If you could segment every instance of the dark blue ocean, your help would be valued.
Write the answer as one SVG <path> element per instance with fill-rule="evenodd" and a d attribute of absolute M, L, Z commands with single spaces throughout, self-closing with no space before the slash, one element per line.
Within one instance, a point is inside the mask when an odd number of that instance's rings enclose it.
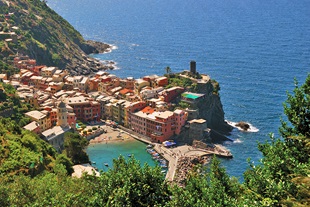
<path fill-rule="evenodd" d="M 201 73 L 208 74 L 219 82 L 221 87 L 220 94 L 225 113 L 225 119 L 236 122 L 245 120 L 260 130 L 255 133 L 246 133 L 234 131 L 231 136 L 236 142 L 223 144 L 232 151 L 234 158 L 230 160 L 221 160 L 229 174 L 241 178 L 248 165 L 246 160 L 250 157 L 257 165 L 261 156 L 257 148 L 257 142 L 263 142 L 269 138 L 268 134 L 272 131 L 277 136 L 283 109 L 282 103 L 286 100 L 286 91 L 292 91 L 294 87 L 293 80 L 295 76 L 302 84 L 310 70 L 310 0 L 304 0 L 196 0 L 103 0 L 49 0 L 47 4 L 72 24 L 85 38 L 105 42 L 113 45 L 117 48 L 110 53 L 93 56 L 102 60 L 112 60 L 116 62 L 119 69 L 111 72 L 121 77 L 131 76 L 137 78 L 146 75 L 154 74 L 163 75 L 165 66 L 170 66 L 173 73 L 188 69 L 190 60 L 197 60 L 197 70 Z"/>

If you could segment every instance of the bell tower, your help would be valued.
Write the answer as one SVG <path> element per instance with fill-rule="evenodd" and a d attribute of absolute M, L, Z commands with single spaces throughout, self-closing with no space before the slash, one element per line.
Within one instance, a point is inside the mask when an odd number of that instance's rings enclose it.
<path fill-rule="evenodd" d="M 69 126 L 68 125 L 67 118 L 67 114 L 68 112 L 66 106 L 66 104 L 62 101 L 58 104 L 57 109 L 57 125 L 63 127 Z"/>

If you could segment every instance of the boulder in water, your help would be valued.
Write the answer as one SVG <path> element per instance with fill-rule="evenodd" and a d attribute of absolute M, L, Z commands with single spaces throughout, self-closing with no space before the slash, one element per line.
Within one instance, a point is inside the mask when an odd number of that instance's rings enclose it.
<path fill-rule="evenodd" d="M 250 125 L 248 123 L 244 122 L 240 121 L 242 122 L 239 122 L 234 126 L 239 127 L 243 130 L 246 131 L 250 128 Z"/>

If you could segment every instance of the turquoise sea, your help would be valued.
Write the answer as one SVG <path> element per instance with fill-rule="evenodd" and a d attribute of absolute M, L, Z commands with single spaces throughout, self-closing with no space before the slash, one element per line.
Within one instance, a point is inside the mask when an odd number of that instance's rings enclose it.
<path fill-rule="evenodd" d="M 94 55 L 94 57 L 103 60 L 112 60 L 116 62 L 119 69 L 111 72 L 121 77 L 131 76 L 137 78 L 146 75 L 154 74 L 163 75 L 165 66 L 170 66 L 173 72 L 178 72 L 189 68 L 189 63 L 192 59 L 197 61 L 197 70 L 201 73 L 206 73 L 219 82 L 221 87 L 220 94 L 225 113 L 225 119 L 235 122 L 244 120 L 260 130 L 255 133 L 248 133 L 233 131 L 231 137 L 236 142 L 223 144 L 232 151 L 234 158 L 230 160 L 221 160 L 229 174 L 241 178 L 248 165 L 246 159 L 250 157 L 257 165 L 262 154 L 257 150 L 257 143 L 266 141 L 271 131 L 278 137 L 278 129 L 283 111 L 282 103 L 286 100 L 286 91 L 292 91 L 294 87 L 293 80 L 295 76 L 302 84 L 310 70 L 310 0 L 275 0 L 271 1 L 263 0 L 167 0 L 132 0 L 128 1 L 120 0 L 49 0 L 47 4 L 72 24 L 85 38 L 109 43 L 116 47 L 111 53 Z M 135 156 L 143 162 L 147 161 L 144 146 L 136 145 L 127 149 L 127 145 L 116 146 L 112 149 L 100 151 L 104 146 L 99 145 L 88 149 L 91 159 L 103 162 L 122 153 L 126 156 L 132 148 L 140 149 L 141 157 Z"/>
<path fill-rule="evenodd" d="M 151 166 L 155 166 L 156 162 L 153 160 L 151 155 L 146 152 L 146 144 L 136 140 L 125 140 L 123 141 L 114 141 L 106 143 L 104 142 L 102 143 L 90 144 L 88 148 L 87 147 L 87 152 L 90 158 L 93 163 L 93 166 L 104 171 L 106 171 L 113 166 L 113 159 L 117 158 L 122 155 L 125 159 L 129 159 L 131 155 L 139 161 L 142 167 L 146 163 Z M 105 165 L 107 162 L 108 166 Z"/>

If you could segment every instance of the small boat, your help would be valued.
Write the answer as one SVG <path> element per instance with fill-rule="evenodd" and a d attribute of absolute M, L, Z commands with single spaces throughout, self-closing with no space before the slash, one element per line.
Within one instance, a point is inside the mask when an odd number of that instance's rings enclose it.
<path fill-rule="evenodd" d="M 166 173 L 166 170 L 162 170 L 161 173 Z"/>
<path fill-rule="evenodd" d="M 108 167 L 110 165 L 108 163 L 104 163 L 104 165 Z"/>
<path fill-rule="evenodd" d="M 147 146 L 148 149 L 153 148 L 153 145 L 150 144 L 148 145 Z"/>
<path fill-rule="evenodd" d="M 94 161 L 92 161 L 92 164 L 96 164 L 96 162 Z"/>
<path fill-rule="evenodd" d="M 129 154 L 126 156 L 131 157 L 132 157 L 132 154 Z"/>
<path fill-rule="evenodd" d="M 160 167 L 165 168 L 167 168 L 167 165 L 165 164 L 160 164 Z"/>

